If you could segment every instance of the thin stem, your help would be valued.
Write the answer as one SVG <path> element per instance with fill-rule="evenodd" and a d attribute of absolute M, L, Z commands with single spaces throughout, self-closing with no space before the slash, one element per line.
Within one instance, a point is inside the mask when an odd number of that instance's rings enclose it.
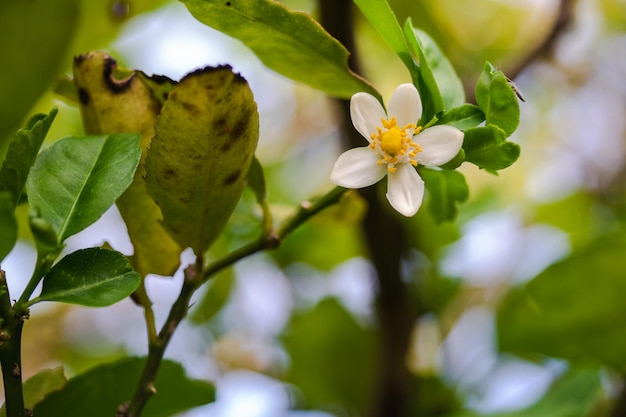
<path fill-rule="evenodd" d="M 23 317 L 15 315 L 10 299 L 5 272 L 0 269 L 0 314 L 2 314 L 3 324 L 0 333 L 0 362 L 5 393 L 6 403 L 6 417 L 22 417 L 30 415 L 29 411 L 25 409 L 23 394 L 21 363 L 21 336 L 23 325 Z"/>
<path fill-rule="evenodd" d="M 148 337 L 148 343 L 150 344 L 154 343 L 158 340 L 155 317 L 154 312 L 152 308 L 152 302 L 147 293 L 145 285 L 145 277 L 141 281 L 140 285 L 137 289 L 133 294 L 134 300 L 140 304 L 144 310 L 144 317 L 146 325 Z"/>
<path fill-rule="evenodd" d="M 35 268 L 27 285 L 15 304 L 15 310 L 17 315 L 28 314 L 27 310 L 30 304 L 29 300 L 34 291 L 45 275 L 50 269 L 54 261 L 57 257 L 61 249 L 58 249 L 51 252 L 38 252 L 38 258 L 36 262 Z"/>
<path fill-rule="evenodd" d="M 201 271 L 196 270 L 197 266 L 189 266 L 185 271 L 185 279 L 180 294 L 170 310 L 168 317 L 161 329 L 156 340 L 150 343 L 148 357 L 138 386 L 133 398 L 122 415 L 125 417 L 139 417 L 141 414 L 147 402 L 156 392 L 154 385 L 155 380 L 166 349 L 176 329 L 187 313 L 189 303 L 193 294 L 200 284 L 196 277 Z"/>
<path fill-rule="evenodd" d="M 294 215 L 290 218 L 275 232 L 263 232 L 261 238 L 229 254 L 205 268 L 202 257 L 197 258 L 195 265 L 191 265 L 185 269 L 185 277 L 179 296 L 172 306 L 167 319 L 158 335 L 154 340 L 150 338 L 148 357 L 136 391 L 131 401 L 121 406 L 117 417 L 139 417 L 151 396 L 155 394 L 154 382 L 167 347 L 176 329 L 187 313 L 190 301 L 195 291 L 205 282 L 218 272 L 244 258 L 266 249 L 272 249 L 278 247 L 281 241 L 310 218 L 325 208 L 338 202 L 347 189 L 336 187 L 313 203 L 307 201 L 302 203 Z"/>

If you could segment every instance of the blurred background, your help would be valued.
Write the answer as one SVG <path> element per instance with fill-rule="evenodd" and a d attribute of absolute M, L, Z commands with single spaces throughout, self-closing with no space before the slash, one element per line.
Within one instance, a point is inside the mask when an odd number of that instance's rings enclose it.
<path fill-rule="evenodd" d="M 406 363 L 411 382 L 407 386 L 411 416 L 493 416 L 625 416 L 624 373 L 626 369 L 626 158 L 626 0 L 389 0 L 401 23 L 410 16 L 414 25 L 428 31 L 454 63 L 470 97 L 486 59 L 512 77 L 523 97 L 520 127 L 511 139 L 523 147 L 519 162 L 495 176 L 467 164 L 461 167 L 472 193 L 454 223 L 435 224 L 426 209 L 400 222 L 411 246 L 402 259 L 402 283 L 417 311 L 412 318 Z M 329 417 L 366 416 L 375 385 L 379 332 L 374 304 L 379 286 L 359 224 L 368 206 L 355 192 L 340 205 L 323 212 L 289 237 L 278 250 L 255 256 L 220 274 L 199 295 L 165 355 L 185 365 L 190 376 L 216 383 L 217 402 L 186 413 L 184 417 Z M 28 19 L 8 13 L 0 19 L 27 26 L 18 40 L 5 24 L 0 39 L 0 137 L 7 138 L 33 113 L 61 109 L 47 139 L 83 134 L 78 106 L 53 91 L 56 79 L 70 73 L 73 55 L 104 48 L 124 66 L 177 79 L 198 67 L 228 63 L 249 81 L 260 109 L 261 135 L 257 155 L 265 169 L 272 209 L 279 221 L 299 203 L 330 190 L 329 173 L 343 147 L 340 137 L 344 122 L 336 103 L 324 94 L 295 83 L 265 68 L 243 44 L 195 21 L 180 2 L 165 0 L 60 0 L 45 7 L 33 1 Z M 24 375 L 62 364 L 70 376 L 117 357 L 146 354 L 146 338 L 141 309 L 128 300 L 104 309 L 36 304 L 24 332 Z M 402 64 L 355 8 L 355 40 L 363 74 L 387 97 L 397 85 L 411 80 Z M 209 254 L 215 258 L 257 237 L 259 229 L 254 197 L 247 191 L 223 235 Z M 106 242 L 127 255 L 133 251 L 118 213 L 113 207 L 98 223 L 69 240 L 66 252 Z M 19 243 L 3 264 L 13 294 L 19 294 L 29 277 L 35 256 L 22 208 Z M 148 288 L 161 324 L 180 287 L 182 275 L 149 278 Z M 319 16 L 318 4 L 312 0 L 282 1 L 290 8 Z M 185 252 L 182 265 L 194 259 Z"/>

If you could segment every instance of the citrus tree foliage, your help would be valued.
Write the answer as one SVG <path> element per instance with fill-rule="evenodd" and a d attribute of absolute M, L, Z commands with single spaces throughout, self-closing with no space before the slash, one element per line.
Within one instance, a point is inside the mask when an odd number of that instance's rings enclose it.
<path fill-rule="evenodd" d="M 0 104 L 0 140 L 6 137 L 0 173 L 0 262 L 8 256 L 27 227 L 37 253 L 31 276 L 21 294 L 10 293 L 12 275 L 0 270 L 0 353 L 6 402 L 1 412 L 8 416 L 170 416 L 216 401 L 213 383 L 189 377 L 181 364 L 163 358 L 183 319 L 220 331 L 214 320 L 235 291 L 236 274 L 231 267 L 251 255 L 274 249 L 271 260 L 283 267 L 297 263 L 322 264 L 328 269 L 356 256 L 370 256 L 379 276 L 386 257 L 367 249 L 355 224 L 367 225 L 375 212 L 391 249 L 401 239 L 404 246 L 394 259 L 400 298 L 409 300 L 413 316 L 397 318 L 398 329 L 410 322 L 401 335 L 356 318 L 336 299 L 327 299 L 293 314 L 278 340 L 291 362 L 273 376 L 296 388 L 303 408 L 337 410 L 342 415 L 382 415 L 377 406 L 394 415 L 474 417 L 482 414 L 465 408 L 463 393 L 435 372 L 409 375 L 405 350 L 389 352 L 383 338 L 408 345 L 413 318 L 445 314 L 460 290 L 458 282 L 444 279 L 435 266 L 442 247 L 460 237 L 456 219 L 481 211 L 480 202 L 463 211 L 473 193 L 465 174 L 474 170 L 490 181 L 520 158 L 520 146 L 510 139 L 520 124 L 519 92 L 501 69 L 489 62 L 476 69 L 472 82 L 460 77 L 444 46 L 412 17 L 401 22 L 385 0 L 354 0 L 353 5 L 409 76 L 397 91 L 417 91 L 417 95 L 385 97 L 374 84 L 349 66 L 350 51 L 322 27 L 316 17 L 272 0 L 180 0 L 191 16 L 201 23 L 240 41 L 270 70 L 335 99 L 352 100 L 352 122 L 365 141 L 342 168 L 355 178 L 353 186 L 336 186 L 291 208 L 271 204 L 282 191 L 270 180 L 276 171 L 255 156 L 262 123 L 247 76 L 226 64 L 192 69 L 178 80 L 122 67 L 111 54 L 97 50 L 119 27 L 113 23 L 99 34 L 83 37 L 99 21 L 88 2 L 63 0 L 53 7 L 40 2 L 0 4 L 0 32 L 9 38 L 31 18 L 36 38 L 50 41 L 46 51 L 31 58 L 23 55 L 40 44 L 27 37 L 5 51 L 11 62 L 0 82 L 3 97 L 20 96 Z M 532 416 L 587 417 L 603 393 L 597 371 L 601 367 L 623 373 L 625 345 L 613 322 L 624 314 L 620 296 L 624 289 L 619 254 L 626 249 L 622 230 L 612 230 L 600 240 L 586 239 L 573 253 L 502 297 L 495 312 L 500 351 L 541 361 L 554 356 L 573 365 L 561 373 L 539 401 L 522 412 L 490 413 L 493 417 Z M 100 308 L 128 299 L 144 312 L 147 339 L 146 356 L 111 359 L 73 375 L 61 368 L 43 369 L 28 378 L 22 378 L 22 330 L 38 303 L 61 303 Z M 64 252 L 68 239 L 91 225 L 116 204 L 134 250 L 130 257 L 105 245 Z M 67 104 L 22 120 L 54 82 L 55 92 L 81 113 L 84 135 L 50 135 L 53 123 Z M 155 274 L 171 278 L 178 269 L 184 278 L 163 322 L 158 322 L 146 283 Z M 384 366 L 372 359 L 400 354 L 406 384 L 398 388 L 384 378 Z M 399 217 L 386 202 L 384 188 L 375 184 L 387 176 L 389 202 L 413 205 L 419 212 L 412 218 Z M 155 6 L 138 1 L 137 10 L 120 0 L 108 11 L 120 19 Z M 384 298 L 377 299 L 378 320 L 397 319 Z M 444 147 L 433 132 L 445 132 L 457 139 L 457 148 Z M 397 395 L 405 413 L 396 413 L 388 399 Z M 188 248 L 194 260 L 181 265 L 181 254 Z M 405 99 L 414 112 L 406 112 L 398 103 Z M 241 216 L 247 221 L 243 227 L 231 227 Z M 60 76 L 61 69 L 72 67 L 71 76 Z M 588 277 L 596 275 L 594 288 L 588 289 Z M 399 123 L 406 114 L 419 114 L 416 118 Z M 54 31 L 47 20 L 63 23 Z M 439 162 L 438 151 L 451 153 Z M 369 188 L 361 194 L 346 188 Z M 550 222 L 568 222 L 566 215 Z"/>

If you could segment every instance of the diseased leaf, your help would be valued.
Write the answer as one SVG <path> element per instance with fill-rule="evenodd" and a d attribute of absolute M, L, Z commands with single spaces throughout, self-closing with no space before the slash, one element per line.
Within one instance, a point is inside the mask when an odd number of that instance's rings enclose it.
<path fill-rule="evenodd" d="M 161 208 L 163 215 L 163 225 L 177 243 L 183 247 L 190 247 L 200 256 L 220 234 L 240 198 L 246 184 L 247 173 L 252 162 L 259 134 L 259 117 L 252 93 L 245 79 L 232 71 L 229 65 L 202 69 L 185 76 L 169 95 L 156 125 L 156 133 L 145 162 L 147 190 Z"/>
<path fill-rule="evenodd" d="M 45 301 L 54 301 L 96 307 L 108 306 L 122 300 L 131 294 L 139 285 L 141 278 L 132 268 L 126 257 L 121 253 L 111 250 L 100 248 L 90 248 L 77 251 L 64 257 L 44 276 L 41 294 L 30 303 Z"/>
<path fill-rule="evenodd" d="M 622 371 L 626 366 L 626 339 L 622 336 L 626 330 L 623 319 L 626 314 L 626 305 L 623 298 L 626 288 L 624 277 L 623 257 L 626 252 L 626 238 L 623 233 L 602 237 L 545 270 L 525 286 L 514 291 L 502 302 L 497 313 L 497 323 L 500 350 L 528 356 L 536 355 L 556 357 L 580 363 L 601 363 Z"/>
<path fill-rule="evenodd" d="M 508 80 L 502 71 L 497 70 L 494 66 L 487 62 L 483 71 L 477 83 L 475 92 L 477 105 L 484 111 L 486 118 L 486 123 L 496 125 L 506 133 L 506 137 L 510 136 L 518 127 L 520 119 L 520 112 L 518 99 L 516 94 Z"/>
<path fill-rule="evenodd" d="M 463 147 L 466 161 L 471 162 L 480 167 L 492 173 L 508 167 L 518 159 L 520 152 L 520 148 L 518 144 L 512 142 L 506 141 L 506 133 L 496 125 L 488 125 L 484 127 L 469 128 L 465 131 Z"/>
<path fill-rule="evenodd" d="M 26 127 L 17 131 L 9 145 L 8 151 L 0 169 L 0 193 L 5 191 L 11 194 L 13 209 L 17 205 L 20 200 L 30 168 L 34 163 L 42 144 L 57 113 L 57 109 L 53 108 L 48 115 L 42 114 L 36 114 L 28 121 Z"/>
<path fill-rule="evenodd" d="M 60 243 L 72 235 L 79 232 L 97 220 L 114 202 L 130 184 L 138 164 L 141 153 L 138 134 L 116 134 L 105 136 L 77 137 L 64 138 L 58 141 L 45 151 L 41 153 L 30 172 L 27 181 L 28 196 L 30 205 L 54 230 Z"/>
<path fill-rule="evenodd" d="M 436 170 L 425 168 L 421 168 L 419 172 L 425 183 L 428 191 L 428 210 L 437 223 L 455 220 L 458 211 L 457 205 L 467 200 L 469 196 L 469 190 L 464 175 L 457 171 L 441 170 Z"/>
<path fill-rule="evenodd" d="M 436 123 L 439 125 L 450 125 L 464 131 L 477 126 L 485 120 L 485 116 L 480 108 L 471 104 L 465 104 L 453 108 L 443 113 Z"/>
<path fill-rule="evenodd" d="M 419 62 L 420 86 L 424 108 L 423 120 L 427 121 L 441 111 L 462 105 L 465 101 L 465 95 L 462 83 L 452 65 L 443 54 L 433 39 L 424 32 L 414 27 L 409 17 L 404 27 L 404 32 L 410 47 Z"/>
<path fill-rule="evenodd" d="M 329 93 L 337 97 L 348 98 L 357 92 L 364 91 L 379 96 L 375 89 L 367 82 L 349 70 L 347 64 L 348 52 L 338 41 L 333 38 L 313 19 L 307 14 L 299 12 L 292 12 L 279 2 L 270 0 L 242 0 L 234 1 L 212 0 L 181 0 L 196 19 L 209 26 L 238 39 L 251 49 L 267 67 L 294 80 Z"/>
<path fill-rule="evenodd" d="M 179 266 L 181 249 L 160 224 L 161 210 L 147 192 L 144 179 L 145 175 L 144 163 L 147 150 L 154 135 L 154 125 L 162 104 L 175 84 L 170 78 L 158 76 L 149 77 L 139 72 L 128 72 L 125 78 L 116 78 L 117 64 L 114 59 L 102 52 L 93 52 L 76 58 L 74 64 L 74 82 L 81 98 L 80 103 L 85 131 L 89 134 L 104 134 L 130 132 L 138 132 L 141 137 L 142 157 L 131 184 L 125 192 L 116 201 L 120 213 L 125 222 L 134 250 L 132 261 L 135 270 L 143 276 L 152 273 L 170 277 Z"/>
<path fill-rule="evenodd" d="M 34 416 L 93 417 L 111 417 L 116 415 L 119 406 L 131 398 L 138 382 L 145 362 L 144 358 L 133 357 L 120 360 L 116 362 L 98 366 L 69 380 L 64 389 L 52 393 L 34 408 Z M 187 378 L 184 369 L 180 364 L 165 359 L 161 365 L 155 383 L 156 394 L 149 400 L 141 417 L 170 417 L 187 410 L 214 401 L 215 395 L 213 386 L 206 382 Z"/>

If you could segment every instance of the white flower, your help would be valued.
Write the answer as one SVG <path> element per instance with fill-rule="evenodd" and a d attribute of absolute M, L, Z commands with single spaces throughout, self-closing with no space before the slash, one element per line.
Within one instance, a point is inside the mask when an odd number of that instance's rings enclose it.
<path fill-rule="evenodd" d="M 430 166 L 439 166 L 448 162 L 459 152 L 463 141 L 463 132 L 451 126 L 441 125 L 423 129 L 415 125 L 422 115 L 422 107 L 418 90 L 411 84 L 401 84 L 393 93 L 388 104 L 388 114 L 374 96 L 361 92 L 352 96 L 350 106 L 351 116 L 354 127 L 368 140 L 369 146 L 350 149 L 339 156 L 331 173 L 331 182 L 346 188 L 362 188 L 375 184 L 387 175 L 387 197 L 392 207 L 403 215 L 409 217 L 414 215 L 421 205 L 424 193 L 424 183 L 414 168 L 419 164 Z"/>

